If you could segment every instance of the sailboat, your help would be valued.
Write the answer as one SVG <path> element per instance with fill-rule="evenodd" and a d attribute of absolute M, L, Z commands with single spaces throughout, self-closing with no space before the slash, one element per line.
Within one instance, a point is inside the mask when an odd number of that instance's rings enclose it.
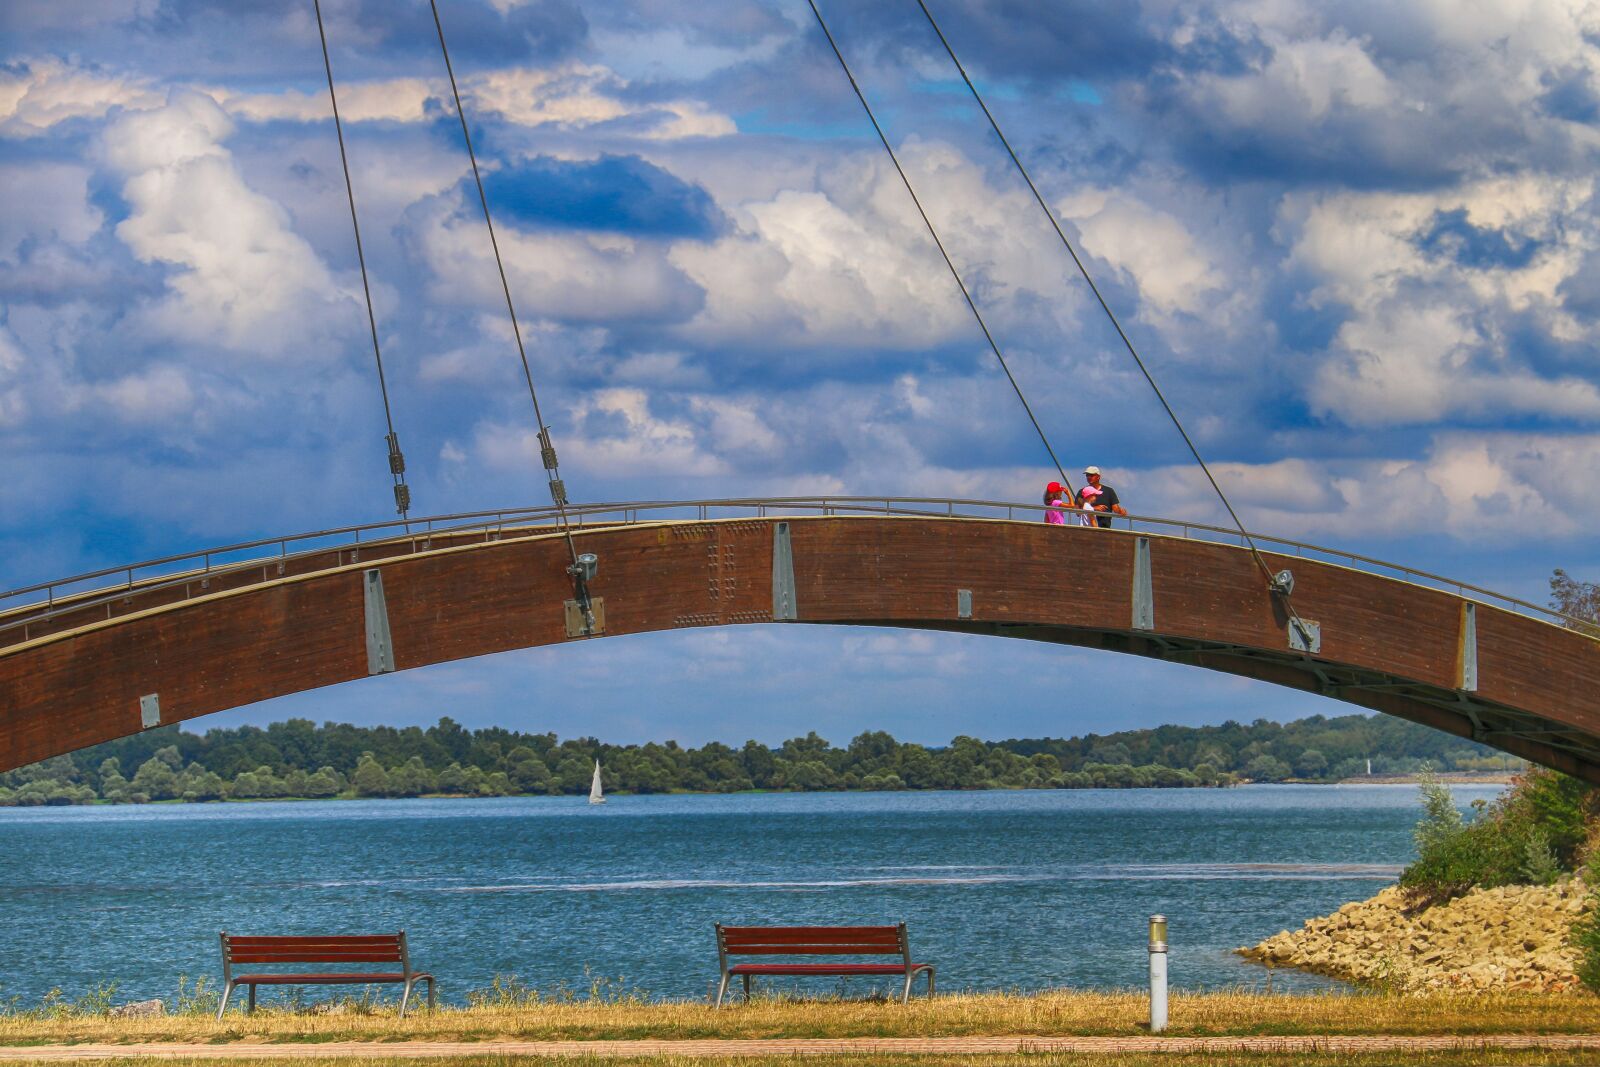
<path fill-rule="evenodd" d="M 600 762 L 596 759 L 589 798 L 589 804 L 602 804 L 606 802 L 602 789 Z"/>

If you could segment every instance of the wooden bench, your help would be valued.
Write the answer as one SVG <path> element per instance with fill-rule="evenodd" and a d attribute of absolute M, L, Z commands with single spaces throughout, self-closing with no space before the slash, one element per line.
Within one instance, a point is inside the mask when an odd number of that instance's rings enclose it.
<path fill-rule="evenodd" d="M 403 984 L 400 1013 L 403 1018 L 413 989 L 419 982 L 427 982 L 429 1008 L 435 1006 L 435 988 L 433 975 L 412 970 L 404 930 L 395 934 L 344 936 L 242 936 L 220 933 L 224 984 L 217 1017 L 221 1020 L 235 986 L 248 988 L 248 1010 L 254 1012 L 258 985 Z M 399 971 L 327 972 L 284 973 L 279 971 L 234 975 L 233 966 L 240 964 L 282 966 L 306 964 L 395 964 Z"/>
<path fill-rule="evenodd" d="M 742 979 L 746 1001 L 750 998 L 752 976 L 823 976 L 904 975 L 903 1003 L 908 1003 L 914 976 L 926 972 L 928 996 L 934 995 L 935 969 L 931 964 L 913 963 L 904 922 L 894 926 L 750 927 L 716 925 L 721 977 L 715 1005 L 721 1006 L 730 978 L 737 975 Z M 852 963 L 830 962 L 802 963 L 773 962 L 729 964 L 730 955 L 788 956 L 863 955 L 897 955 L 902 960 L 891 963 Z"/>

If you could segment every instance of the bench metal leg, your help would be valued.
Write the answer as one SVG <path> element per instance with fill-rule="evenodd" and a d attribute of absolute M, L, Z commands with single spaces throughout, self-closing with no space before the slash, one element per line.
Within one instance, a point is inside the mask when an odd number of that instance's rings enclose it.
<path fill-rule="evenodd" d="M 902 997 L 902 1004 L 908 1004 L 912 985 L 916 972 L 907 970 Z"/>
<path fill-rule="evenodd" d="M 927 994 L 930 999 L 934 996 L 935 988 L 935 969 L 930 966 L 927 970 Z"/>
<path fill-rule="evenodd" d="M 232 993 L 235 987 L 231 981 L 225 984 L 221 998 L 217 1015 L 217 1019 L 221 1020 L 226 1010 Z"/>
<path fill-rule="evenodd" d="M 726 972 L 724 972 L 720 981 L 716 997 L 715 1007 L 720 1008 L 722 1005 L 725 993 L 731 976 Z"/>
<path fill-rule="evenodd" d="M 745 1001 L 748 1004 L 751 999 L 751 974 L 742 974 Z"/>
<path fill-rule="evenodd" d="M 404 984 L 399 1013 L 400 1017 L 404 1019 L 411 995 L 419 983 L 427 983 L 428 1007 L 432 1010 L 436 1005 L 436 996 L 435 981 L 432 976 L 414 978 Z"/>
<path fill-rule="evenodd" d="M 431 1011 L 436 1007 L 436 988 L 435 979 L 431 976 L 427 979 L 428 989 L 428 1006 Z"/>
<path fill-rule="evenodd" d="M 256 1008 L 257 992 L 257 986 L 253 983 L 248 986 L 248 1013 L 253 1014 Z"/>

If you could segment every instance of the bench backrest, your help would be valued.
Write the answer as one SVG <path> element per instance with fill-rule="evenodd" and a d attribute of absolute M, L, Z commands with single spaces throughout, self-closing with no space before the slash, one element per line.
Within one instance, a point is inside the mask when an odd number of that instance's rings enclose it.
<path fill-rule="evenodd" d="M 254 964 L 277 965 L 316 963 L 322 964 L 379 963 L 399 964 L 406 975 L 411 972 L 405 933 L 369 935 L 269 936 L 235 936 L 224 931 L 220 933 L 225 979 L 234 964 Z"/>
<path fill-rule="evenodd" d="M 886 954 L 901 955 L 909 965 L 911 961 L 904 922 L 897 925 L 873 926 L 786 926 L 752 927 L 716 925 L 719 953 L 725 963 L 727 955 L 853 955 Z"/>

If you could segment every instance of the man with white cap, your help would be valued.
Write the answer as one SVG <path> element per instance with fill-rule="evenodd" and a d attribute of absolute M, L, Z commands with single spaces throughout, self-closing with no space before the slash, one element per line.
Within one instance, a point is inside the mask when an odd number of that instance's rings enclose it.
<path fill-rule="evenodd" d="M 1097 517 L 1098 525 L 1102 528 L 1110 528 L 1112 521 L 1111 514 L 1124 516 L 1128 513 L 1120 504 L 1118 495 L 1112 487 L 1101 482 L 1101 473 L 1099 467 L 1090 465 L 1084 468 L 1085 488 L 1092 488 L 1098 490 L 1098 495 L 1087 498 L 1081 489 L 1078 494 L 1077 503 L 1081 506 L 1089 505 L 1095 511 L 1105 513 Z"/>

